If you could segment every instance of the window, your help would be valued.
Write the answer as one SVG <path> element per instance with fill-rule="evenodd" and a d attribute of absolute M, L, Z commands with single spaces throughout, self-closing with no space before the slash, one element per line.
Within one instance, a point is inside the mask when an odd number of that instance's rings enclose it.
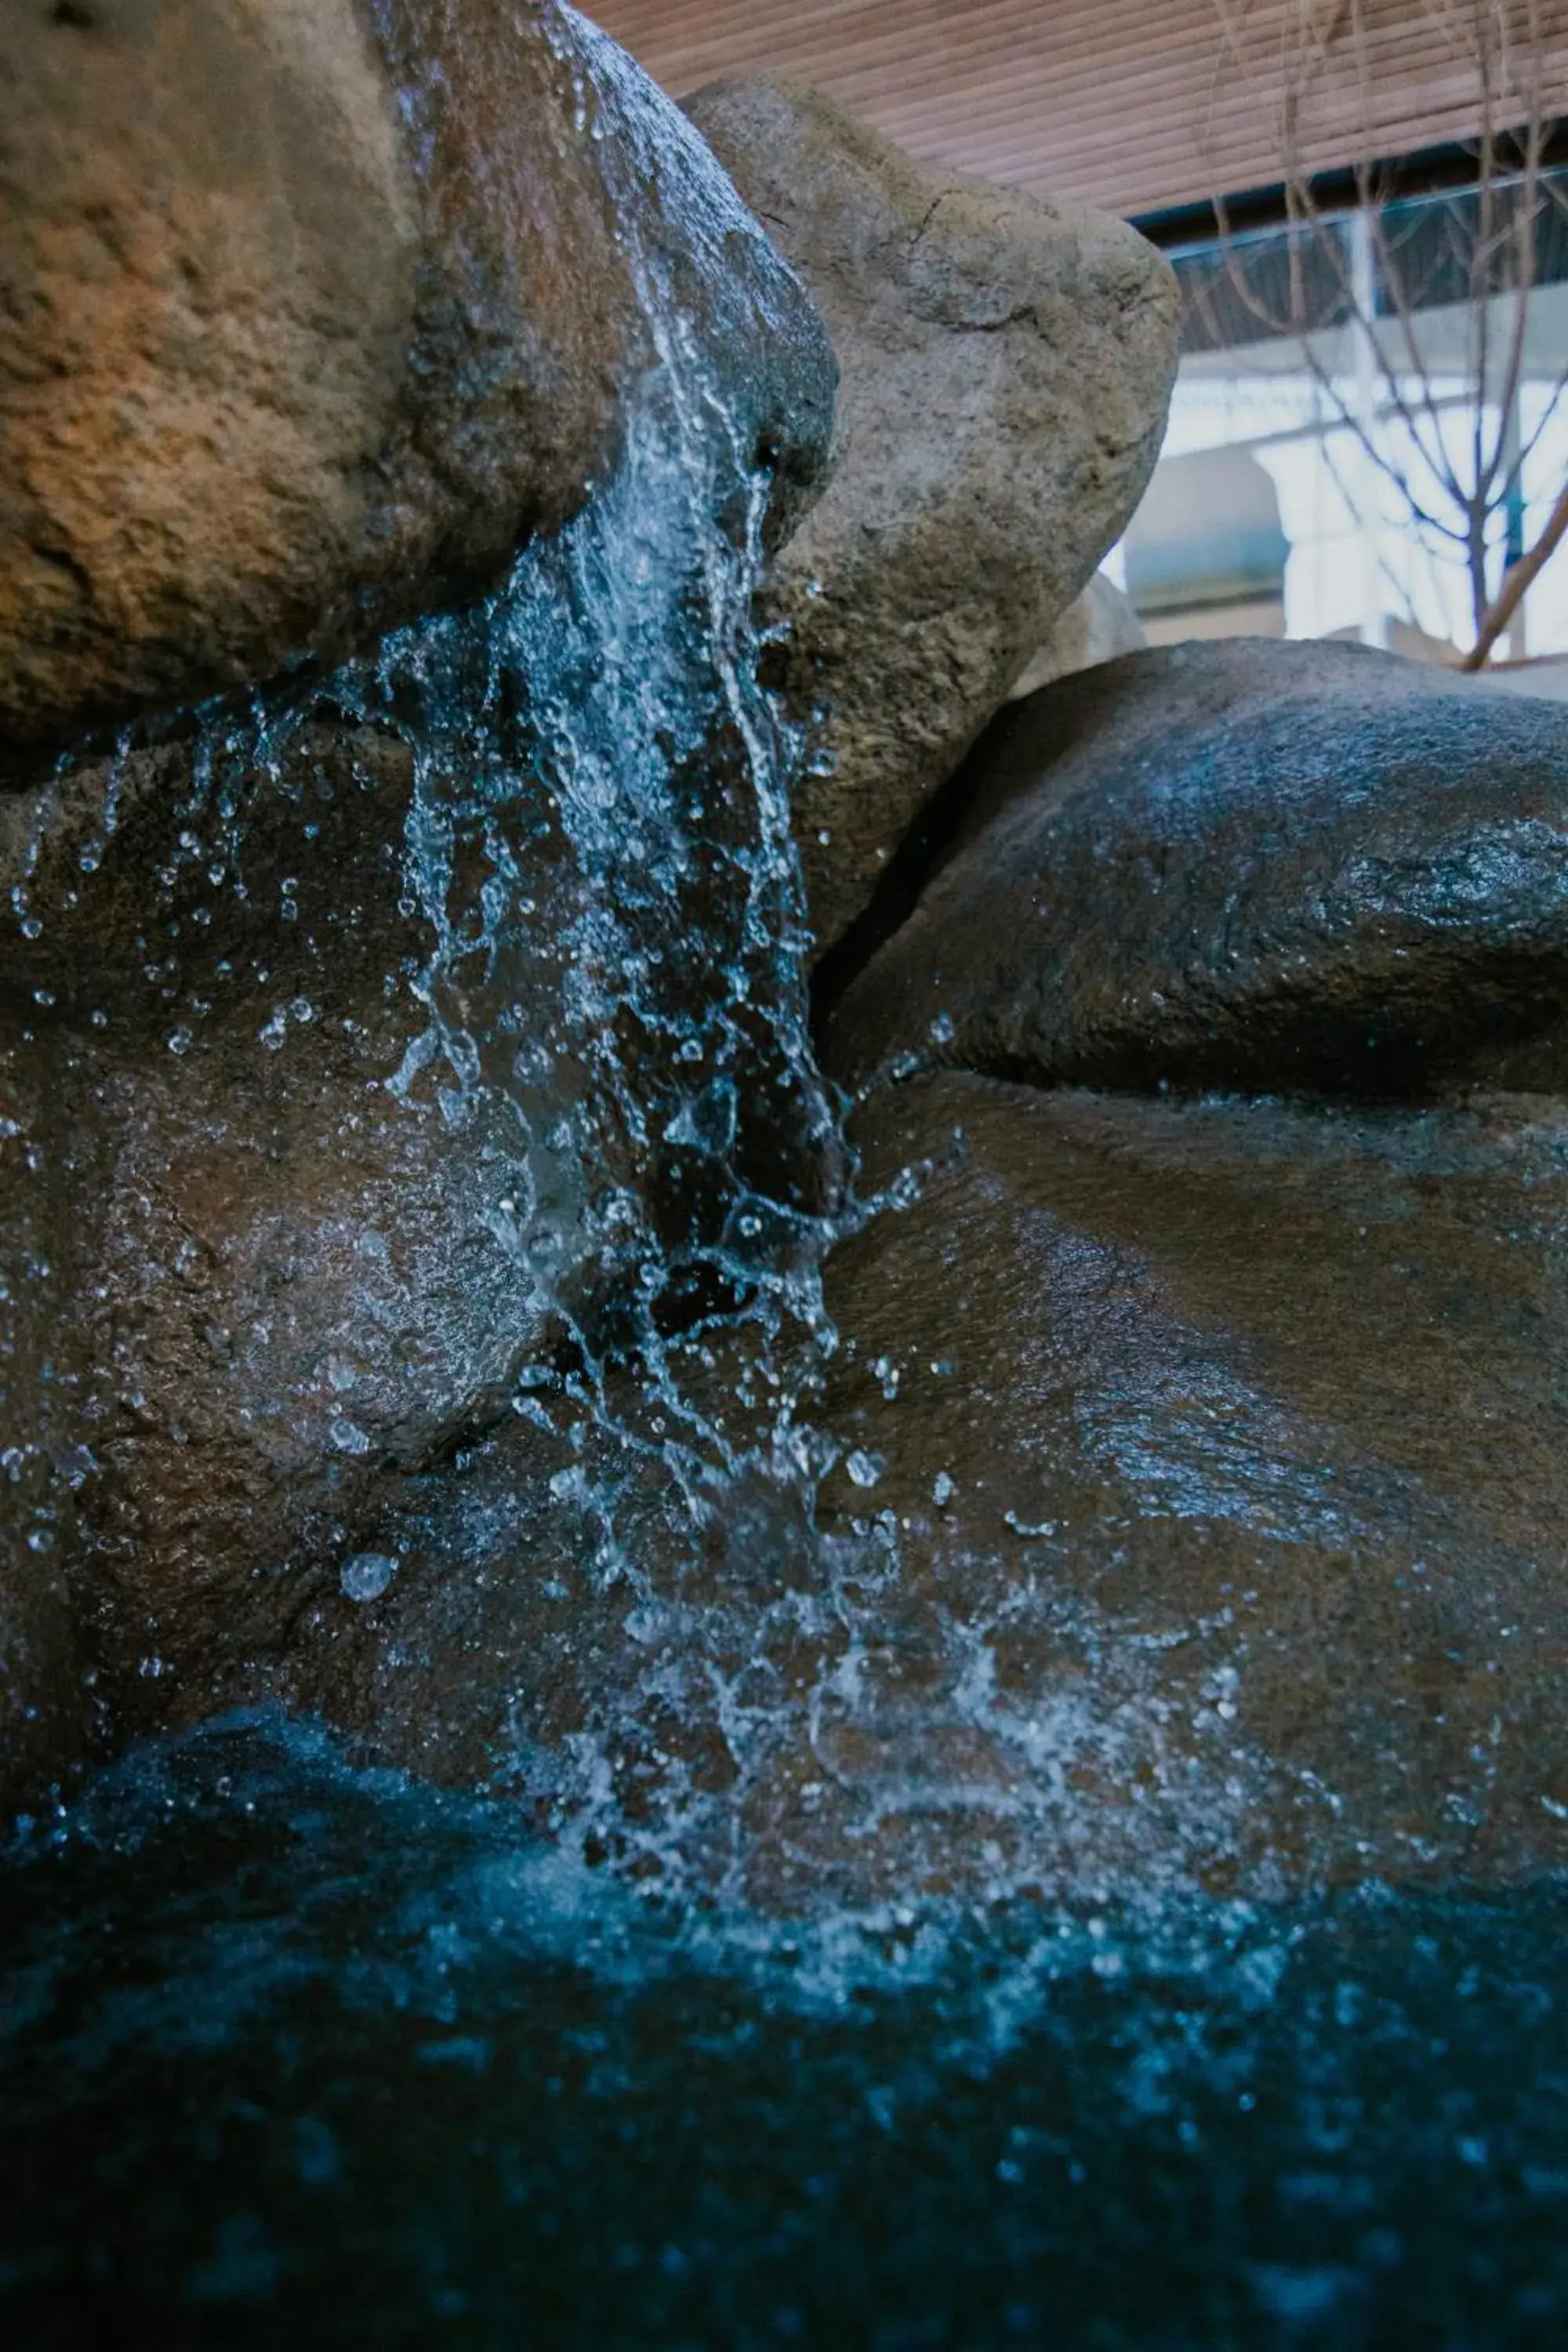
<path fill-rule="evenodd" d="M 1492 184 L 1320 213 L 1272 228 L 1207 237 L 1172 253 L 1185 296 L 1185 346 L 1162 463 L 1114 563 L 1156 643 L 1205 634 L 1350 635 L 1433 659 L 1457 661 L 1475 644 L 1478 622 L 1513 562 L 1538 539 L 1568 477 L 1568 172 L 1544 170 Z M 1496 652 L 1503 659 L 1568 656 L 1568 551 L 1543 570 Z"/>

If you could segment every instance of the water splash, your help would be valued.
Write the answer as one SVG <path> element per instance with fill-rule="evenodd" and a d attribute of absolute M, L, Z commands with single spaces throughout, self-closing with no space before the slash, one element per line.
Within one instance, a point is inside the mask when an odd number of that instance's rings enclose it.
<path fill-rule="evenodd" d="M 1098 1888 L 1220 1833 L 1214 1786 L 1170 1761 L 1153 1669 L 1130 1653 L 1119 1683 L 1049 1578 L 1018 1580 L 1009 1540 L 952 1594 L 910 1588 L 879 1454 L 817 1425 L 816 1386 L 835 1343 L 820 1278 L 828 1245 L 865 1216 L 807 1029 L 806 930 L 789 801 L 805 748 L 761 686 L 752 603 L 774 483 L 689 279 L 725 284 L 733 238 L 759 232 L 715 186 L 690 130 L 647 110 L 611 45 L 564 14 L 558 35 L 624 235 L 649 341 L 616 467 L 564 530 L 526 551 L 493 597 L 395 633 L 370 657 L 201 717 L 192 740 L 60 774 L 8 862 L 28 959 L 59 993 L 70 1087 L 109 1113 L 102 1163 L 76 1171 L 108 1233 L 59 1283 L 91 1299 L 81 1384 L 98 1469 L 83 1498 L 102 1619 L 95 1666 L 132 1727 L 184 1724 L 270 1689 L 441 1775 L 486 1784 L 521 1820 L 679 1901 L 852 1907 L 890 1885 Z M 1020 1617 L 1098 1676 L 1045 1696 L 998 1689 L 994 1649 Z M 1139 1771 L 1152 1801 L 1124 1822 L 1099 1801 Z M 841 1459 L 850 1507 L 826 1530 L 818 1486 Z M 884 1403 L 900 1394 L 890 1358 L 876 1372 Z M 680 251 L 658 233 L 667 212 L 689 234 Z"/>
<path fill-rule="evenodd" d="M 58 1283 L 104 1299 L 78 1373 L 111 1502 L 92 1542 L 120 1568 L 139 1647 L 165 1655 L 182 1551 L 209 1583 L 241 1589 L 257 1648 L 357 1560 L 405 1556 L 374 1522 L 378 1475 L 405 1479 L 518 1423 L 557 1443 L 549 1494 L 556 1515 L 594 1528 L 586 1573 L 660 1603 L 622 1497 L 641 1478 L 675 1553 L 701 1548 L 722 1510 L 759 1546 L 811 1547 L 816 1479 L 832 1451 L 800 1412 L 834 1337 L 822 1304 L 821 1259 L 854 1210 L 837 1114 L 807 1032 L 805 917 L 789 805 L 803 744 L 760 683 L 752 603 L 776 482 L 726 338 L 737 240 L 761 237 L 681 118 L 658 107 L 613 45 L 569 11 L 545 12 L 616 215 L 649 346 L 616 467 L 563 531 L 528 549 L 487 602 L 406 627 L 322 683 L 299 678 L 198 715 L 188 740 L 65 763 L 4 847 L 21 956 L 58 986 L 72 1087 L 120 1118 L 89 1181 L 105 1229 Z M 273 1525 L 215 1517 L 185 1467 L 206 1449 L 208 1486 L 222 1493 L 239 1424 L 265 1478 L 292 1496 Z M 312 1152 L 343 1156 L 337 1183 L 300 1166 Z"/>

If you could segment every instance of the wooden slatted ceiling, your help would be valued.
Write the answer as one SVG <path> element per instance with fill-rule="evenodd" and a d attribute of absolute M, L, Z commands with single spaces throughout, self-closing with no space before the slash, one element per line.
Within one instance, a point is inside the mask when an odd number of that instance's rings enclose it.
<path fill-rule="evenodd" d="M 715 77 L 769 70 L 806 76 L 917 154 L 963 171 L 1140 215 L 1278 182 L 1283 175 L 1281 112 L 1287 87 L 1300 95 L 1302 142 L 1315 169 L 1406 152 L 1476 134 L 1479 110 L 1473 32 L 1477 0 L 589 0 L 590 13 L 677 96 Z M 1568 114 L 1568 0 L 1496 0 L 1514 60 L 1514 114 L 1529 111 L 1522 58 L 1536 58 L 1543 110 Z"/>

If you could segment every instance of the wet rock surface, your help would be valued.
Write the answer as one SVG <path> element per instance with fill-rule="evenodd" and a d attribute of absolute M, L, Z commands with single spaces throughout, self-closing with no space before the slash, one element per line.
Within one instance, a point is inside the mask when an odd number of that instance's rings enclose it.
<path fill-rule="evenodd" d="M 1568 1116 L 1560 1101 L 1500 1095 L 1423 1114 L 1212 1097 L 1187 1103 L 1028 1089 L 954 1073 L 882 1092 L 856 1122 L 872 1179 L 912 1164 L 931 1170 L 917 1202 L 847 1244 L 830 1266 L 829 1300 L 848 1344 L 834 1380 L 835 1425 L 877 1463 L 871 1493 L 834 1486 L 838 1511 L 893 1514 L 913 1605 L 968 1633 L 972 1718 L 1027 1782 L 1055 1774 L 1068 1874 L 1114 1874 L 1119 1844 L 1146 1885 L 1169 1866 L 1215 1888 L 1257 1892 L 1348 1877 L 1520 1876 L 1568 1860 L 1568 1748 L 1559 1701 L 1568 1637 L 1568 1575 L 1550 1530 L 1560 1525 L 1568 1225 Z M 999 1836 L 974 1792 L 975 1826 L 953 1838 Z"/>
<path fill-rule="evenodd" d="M 753 906 L 765 866 L 743 799 L 660 848 L 652 810 L 622 845 L 643 877 L 609 919 L 566 793 L 537 774 L 538 735 L 496 720 L 452 738 L 321 708 L 273 731 L 127 753 L 11 802 L 0 856 L 14 918 L 0 953 L 5 1106 L 25 1144 L 12 1148 L 6 1428 L 16 1452 L 8 1485 L 4 1688 L 24 1736 L 6 1745 L 9 1784 L 24 1792 L 83 1752 L 271 1690 L 296 1625 L 405 1518 L 530 1391 L 609 1357 L 648 1347 L 746 1256 L 731 1234 L 738 1199 L 806 1236 L 837 1184 L 837 1140 L 785 1042 L 800 1019 L 768 945 L 788 908 Z M 481 1693 L 455 1680 L 419 1732 L 419 1753 L 449 1774 L 475 1748 Z M 570 1499 L 545 1487 L 519 1571 L 528 1591 L 545 1582 L 553 1519 L 575 1537 Z M 312 1696 L 334 1720 L 354 1720 L 343 1657 Z M 716 791 L 742 756 L 716 725 L 705 746 Z M 710 944 L 711 965 L 693 968 L 672 949 L 695 932 Z M 485 1573 L 458 1585 L 477 1638 Z M 457 1501 L 462 1538 L 492 1549 L 465 1496 Z M 548 1470 L 574 1467 L 564 1432 Z M 567 1412 L 580 1445 L 594 1415 Z"/>
<path fill-rule="evenodd" d="M 1549 1534 L 1562 1515 L 1568 1118 L 1559 1102 L 1500 1094 L 1424 1114 L 1215 1097 L 1188 1104 L 1029 1089 L 952 1073 L 881 1093 L 854 1122 L 868 1182 L 919 1179 L 827 1263 L 826 1299 L 841 1337 L 808 1416 L 830 1446 L 819 1482 L 769 1450 L 769 1395 L 734 1335 L 710 1332 L 680 1350 L 679 1391 L 706 1408 L 679 1476 L 663 1405 L 621 1383 L 605 1422 L 560 1393 L 403 1492 L 368 1541 L 399 1568 L 373 1608 L 323 1586 L 253 1696 L 282 1696 L 342 1725 L 364 1754 L 521 1800 L 552 1837 L 670 1895 L 717 1887 L 726 1901 L 788 1915 L 917 1900 L 1149 1901 L 1194 1892 L 1268 1902 L 1367 1877 L 1416 1885 L 1521 1881 L 1568 1861 L 1568 1755 L 1558 1697 L 1568 1654 L 1568 1580 Z"/>
<path fill-rule="evenodd" d="M 46 810 L 12 807 L 14 875 L 38 938 L 7 940 L 6 1065 L 18 1074 L 47 1070 L 54 1135 L 32 1188 L 49 1200 L 59 1235 L 39 1276 L 57 1335 L 58 1419 L 77 1466 L 70 1499 L 40 1500 L 35 1539 L 72 1564 L 79 1643 L 91 1657 L 100 1714 L 123 1732 L 165 1714 L 173 1683 L 217 1695 L 235 1662 L 268 1654 L 290 1615 L 303 1566 L 393 1464 L 418 1457 L 483 1403 L 541 1322 L 524 1268 L 487 1225 L 503 1141 L 493 1118 L 453 1135 L 434 1105 L 389 1089 L 419 1019 L 415 982 L 428 963 L 428 932 L 405 888 L 402 837 L 413 788 L 408 748 L 373 728 L 307 729 L 271 777 L 247 763 L 212 779 L 227 816 L 202 805 L 184 746 L 79 772 Z M 16 1011 L 23 975 L 34 983 L 29 1013 Z"/>
<path fill-rule="evenodd" d="M 849 318 L 841 467 L 826 507 L 775 554 L 823 448 L 828 362 L 799 294 L 694 139 L 584 26 L 544 43 L 574 98 L 569 151 L 636 310 L 637 387 L 611 379 L 614 446 L 584 507 L 459 613 L 440 564 L 409 572 L 426 616 L 332 672 L 74 758 L 0 803 L 0 1055 L 7 1181 L 3 1673 L 10 1792 L 31 1796 L 83 1759 L 265 1701 L 326 1719 L 366 1759 L 489 1793 L 574 1856 L 675 1898 L 775 1914 L 899 1903 L 1285 1892 L 1364 1874 L 1517 1876 L 1557 1861 L 1568 1795 L 1551 1702 L 1565 1631 L 1544 1530 L 1560 1517 L 1564 733 L 1560 717 L 1343 647 L 1205 646 L 1116 661 L 1016 705 L 920 818 L 867 919 L 822 967 L 831 1066 L 869 1087 L 857 1109 L 858 1196 L 806 1023 L 807 908 L 789 840 L 840 793 L 867 878 L 1092 563 L 1148 457 L 1170 354 L 1167 281 L 1123 230 L 926 178 L 802 91 L 729 88 L 695 106 L 837 317 Z M 426 163 L 453 170 L 440 268 L 514 252 L 510 128 L 464 111 L 461 72 L 489 54 L 461 14 L 381 26 L 410 89 L 445 40 L 456 62 Z M 824 560 L 784 659 L 843 665 L 833 774 L 762 684 L 754 589 L 801 577 Z M 932 653 L 939 605 L 969 649 Z"/>
<path fill-rule="evenodd" d="M 1354 647 L 1240 640 L 1142 653 L 1062 683 L 1004 713 L 945 795 L 946 838 L 913 844 L 905 889 L 913 909 L 844 992 L 826 1033 L 830 1066 L 857 1077 L 900 1055 L 1043 1083 L 1415 1094 L 1477 1071 L 1528 1086 L 1561 1087 L 1564 953 L 1568 941 L 1568 730 L 1556 705 L 1493 697 L 1420 667 Z"/>
<path fill-rule="evenodd" d="M 841 386 L 832 486 L 772 566 L 764 604 L 791 631 L 774 656 L 778 679 L 801 712 L 823 709 L 817 763 L 796 794 L 796 822 L 817 941 L 829 946 L 860 908 L 915 813 L 952 770 L 1130 519 L 1156 457 L 1176 361 L 1177 306 L 1173 277 L 1156 252 L 1119 220 L 924 169 L 803 83 L 715 83 L 686 101 L 688 111 L 816 302 L 839 354 Z"/>
<path fill-rule="evenodd" d="M 1068 1903 L 1108 1889 L 1265 1895 L 1362 1876 L 1516 1878 L 1560 1863 L 1568 1785 L 1556 1701 L 1568 1625 L 1547 1529 L 1560 1522 L 1568 1139 L 1560 1094 L 1520 1092 L 1515 1027 L 1466 1030 L 1468 1092 L 1431 1107 L 1323 1098 L 1345 1073 L 1316 1061 L 1311 1100 L 1098 1095 L 954 1072 L 875 1090 L 855 1118 L 864 1222 L 827 1258 L 826 1307 L 838 1338 L 812 1372 L 710 1285 L 730 1246 L 701 1204 L 725 1199 L 682 1050 L 710 1017 L 671 940 L 699 934 L 721 949 L 710 982 L 727 1005 L 749 952 L 726 794 L 705 814 L 692 899 L 665 893 L 690 848 L 611 932 L 563 795 L 540 786 L 515 718 L 447 738 L 317 705 L 255 738 L 132 751 L 6 805 L 6 1108 L 14 1121 L 9 1428 L 26 1439 L 8 1478 L 7 1764 L 30 1787 L 84 1751 L 266 1700 L 327 1719 L 364 1756 L 513 1802 L 544 1833 L 641 1883 L 774 1911 L 990 1894 Z M 781 1125 L 761 1048 L 795 1018 L 763 960 L 755 1031 L 724 1032 L 739 1112 L 722 1153 L 808 1228 L 837 1182 L 807 1093 Z M 1453 828 L 1542 820 L 1541 716 L 1520 704 L 1491 761 L 1449 762 Z M 648 953 L 617 1051 L 597 1062 L 576 1030 L 562 942 L 601 938 L 616 982 Z M 1518 862 L 1473 860 L 1462 948 L 1512 954 Z M 1251 734 L 1229 796 L 1143 786 L 1244 844 L 1243 807 L 1279 783 Z M 1361 837 L 1422 839 L 1410 796 L 1384 810 L 1365 772 Z M 485 929 L 486 890 L 519 859 L 530 920 Z M 589 1215 L 582 1181 L 618 1166 L 631 1224 Z M 1405 675 L 1351 655 L 1348 672 L 1391 699 L 1409 748 Z M 1168 889 L 1210 890 L 1215 865 L 1160 865 Z M 603 1087 L 614 1108 L 585 1157 L 579 1121 Z M 1291 822 L 1338 846 L 1311 793 Z M 1028 789 L 975 821 L 979 850 Z M 1416 688 L 1416 709 L 1499 708 Z M 683 1252 L 710 1287 L 670 1288 Z M 693 755 L 725 774 L 721 730 Z"/>
<path fill-rule="evenodd" d="M 252 683 L 288 665 L 366 645 L 391 625 L 491 585 L 531 533 L 559 527 L 616 462 L 631 391 L 658 357 L 605 154 L 637 175 L 639 203 L 661 217 L 672 294 L 712 350 L 745 354 L 726 388 L 734 426 L 781 474 L 780 521 L 819 471 L 832 412 L 832 363 L 811 309 L 675 110 L 620 53 L 555 0 L 504 11 L 474 0 L 362 11 L 348 0 L 192 7 L 174 0 L 20 1 L 12 11 L 0 114 L 0 306 L 8 322 L 0 388 L 7 468 L 0 495 L 0 752 L 23 761 L 89 726 Z"/>

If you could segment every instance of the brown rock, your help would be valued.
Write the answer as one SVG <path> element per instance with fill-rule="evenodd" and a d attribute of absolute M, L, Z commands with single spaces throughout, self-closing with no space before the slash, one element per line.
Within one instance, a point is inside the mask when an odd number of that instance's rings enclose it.
<path fill-rule="evenodd" d="M 804 84 L 743 81 L 713 84 L 686 101 L 689 112 L 816 300 L 837 346 L 842 379 L 834 482 L 773 568 L 768 608 L 791 625 L 781 677 L 799 711 L 826 707 L 820 764 L 798 793 L 798 827 L 818 941 L 829 945 L 859 909 L 917 809 L 948 775 L 1130 518 L 1157 455 L 1176 359 L 1177 306 L 1174 278 L 1160 257 L 1125 225 L 1096 213 L 926 170 Z"/>
<path fill-rule="evenodd" d="M 9 1253 L 25 1238 L 29 1284 L 11 1288 L 6 1429 L 37 1467 L 29 1487 L 11 1490 L 20 1562 L 64 1574 L 72 1622 L 38 1687 L 65 1706 L 91 1671 L 95 1729 L 116 1741 L 199 1692 L 221 1703 L 225 1672 L 273 1654 L 321 1549 L 379 1484 L 494 1411 L 520 1354 L 551 1338 L 523 1258 L 497 1228 L 498 1135 L 477 1113 L 455 1134 L 427 1081 L 403 1094 L 387 1084 L 423 1023 L 416 990 L 429 946 L 402 876 L 412 760 L 403 745 L 373 730 L 304 730 L 271 775 L 214 772 L 227 815 L 200 804 L 184 747 L 133 755 L 5 803 L 1 866 L 28 912 L 5 942 L 0 1041 L 15 1100 L 26 1106 L 27 1165 L 5 1171 Z M 7 1775 L 26 1777 L 27 1759 L 6 1751 Z"/>
<path fill-rule="evenodd" d="M 1520 1880 L 1568 1861 L 1568 1756 L 1557 1698 L 1568 1658 L 1568 1590 L 1554 1539 L 1565 1508 L 1561 1257 L 1568 1236 L 1563 1104 L 1505 1095 L 1425 1115 L 1215 1099 L 1200 1104 L 1036 1091 L 953 1073 L 880 1094 L 857 1118 L 868 1188 L 922 1174 L 830 1261 L 827 1297 L 842 1339 L 817 1409 L 840 1457 L 819 1494 L 768 1462 L 768 1398 L 743 1336 L 709 1333 L 673 1355 L 688 1472 L 664 1440 L 668 1400 L 612 1382 L 601 1419 L 557 1391 L 445 1469 L 389 1486 L 356 1539 L 398 1567 L 370 1607 L 321 1578 L 248 1685 L 326 1715 L 374 1753 L 438 1778 L 510 1790 L 558 1834 L 636 1874 L 791 1908 L 1036 1891 L 1052 1901 L 1204 1890 L 1263 1897 L 1355 1878 Z"/>
<path fill-rule="evenodd" d="M 24 1793 L 82 1754 L 89 1732 L 107 1747 L 269 1686 L 298 1617 L 449 1465 L 511 1419 L 520 1384 L 658 1345 L 657 1325 L 713 1307 L 716 1277 L 768 1251 L 805 1248 L 837 1143 L 789 1054 L 804 1034 L 797 976 L 761 940 L 746 800 L 721 724 L 710 740 L 710 822 L 665 836 L 646 806 L 625 852 L 642 898 L 573 836 L 526 720 L 407 739 L 321 706 L 270 721 L 263 745 L 244 727 L 83 766 L 0 801 L 0 1166 L 6 1212 L 0 1283 L 6 1580 L 0 1588 L 0 1795 Z M 732 1233 L 741 1215 L 775 1219 L 783 1238 Z"/>
<path fill-rule="evenodd" d="M 1561 1083 L 1563 962 L 1568 951 L 1568 720 L 1556 704 L 1489 695 L 1448 675 L 1354 646 L 1237 640 L 1145 652 L 1062 682 L 1003 714 L 944 796 L 945 850 L 932 837 L 924 887 L 910 860 L 914 908 L 847 989 L 828 1031 L 830 1063 L 854 1077 L 899 1055 L 1042 1083 L 1418 1092 L 1480 1070 L 1492 1081 Z"/>
<path fill-rule="evenodd" d="M 949 1832 L 973 1876 L 987 1837 L 999 1850 L 992 1874 L 1152 1887 L 1174 1879 L 1256 1893 L 1363 1875 L 1523 1877 L 1568 1860 L 1568 1750 L 1558 1697 L 1568 1656 L 1562 1255 L 1568 1235 L 1563 1101 L 1502 1095 L 1438 1112 L 1320 1110 L 1264 1101 L 1161 1102 L 1029 1089 L 951 1074 L 882 1093 L 857 1123 L 871 1183 L 923 1164 L 931 1172 L 915 1204 L 875 1222 L 833 1261 L 829 1302 L 850 1347 L 829 1385 L 829 1419 L 877 1467 L 868 1493 L 840 1473 L 824 1500 L 827 1525 L 890 1513 L 910 1612 L 897 1672 L 906 1690 L 924 1678 L 927 1724 L 963 1712 L 992 1759 Z M 931 1796 L 937 1748 L 910 1735 L 905 1806 Z"/>
<path fill-rule="evenodd" d="M 795 484 L 813 474 L 827 431 L 832 367 L 807 305 L 676 112 L 611 45 L 553 0 L 502 11 L 478 0 L 361 10 L 353 0 L 87 0 L 79 7 L 16 0 L 0 98 L 0 739 L 16 757 L 98 722 L 238 687 L 298 657 L 335 654 L 433 604 L 469 596 L 493 581 L 522 541 L 574 511 L 614 458 L 627 396 L 653 354 L 639 273 L 656 265 L 718 353 L 740 361 L 725 383 L 739 435 Z"/>

